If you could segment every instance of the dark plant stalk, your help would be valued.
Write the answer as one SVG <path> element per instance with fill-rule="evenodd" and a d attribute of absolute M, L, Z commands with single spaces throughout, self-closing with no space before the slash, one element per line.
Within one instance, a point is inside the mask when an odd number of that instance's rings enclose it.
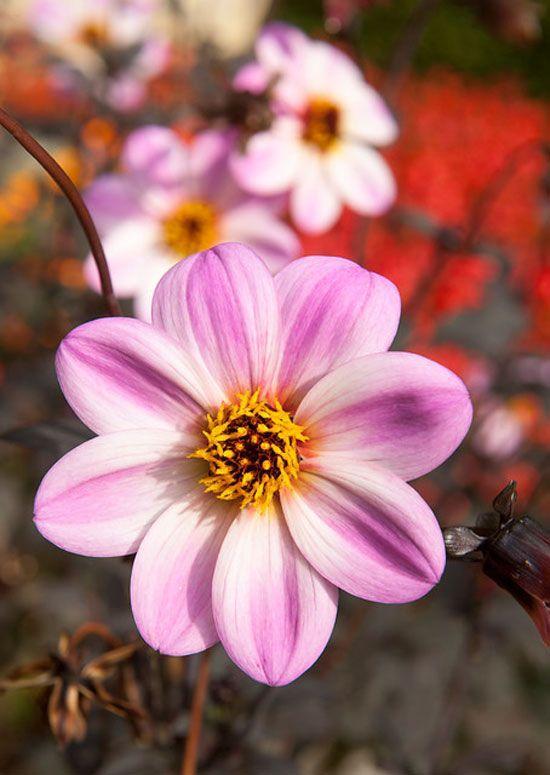
<path fill-rule="evenodd" d="M 543 154 L 550 155 L 550 148 L 541 138 L 534 138 L 524 142 L 511 151 L 502 165 L 493 174 L 472 205 L 468 221 L 465 228 L 463 237 L 465 249 L 469 249 L 478 237 L 492 206 L 503 190 L 526 160 L 530 160 L 534 155 Z"/>
<path fill-rule="evenodd" d="M 383 89 L 383 94 L 390 103 L 394 100 L 410 67 L 425 31 L 434 13 L 440 4 L 442 0 L 420 0 L 405 24 L 401 33 L 395 45 L 387 71 L 387 75 Z"/>
<path fill-rule="evenodd" d="M 508 183 L 514 176 L 523 163 L 535 154 L 548 154 L 548 146 L 542 139 L 531 139 L 513 149 L 500 167 L 495 171 L 472 204 L 464 225 L 460 228 L 448 229 L 444 227 L 433 229 L 434 251 L 431 270 L 419 284 L 407 307 L 407 315 L 412 320 L 445 270 L 450 259 L 455 252 L 473 252 L 477 250 L 480 233 L 492 206 Z"/>
<path fill-rule="evenodd" d="M 119 304 L 114 294 L 110 273 L 101 241 L 91 215 L 75 185 L 59 164 L 55 160 L 20 123 L 0 107 L 0 123 L 13 138 L 35 159 L 57 184 L 72 206 L 86 236 L 99 273 L 103 297 L 110 314 L 116 316 L 122 314 Z"/>
<path fill-rule="evenodd" d="M 210 649 L 201 653 L 197 678 L 192 700 L 190 725 L 185 744 L 181 771 L 181 775 L 196 775 L 197 771 L 197 762 L 199 745 L 202 725 L 204 706 L 207 695 L 210 670 Z"/>

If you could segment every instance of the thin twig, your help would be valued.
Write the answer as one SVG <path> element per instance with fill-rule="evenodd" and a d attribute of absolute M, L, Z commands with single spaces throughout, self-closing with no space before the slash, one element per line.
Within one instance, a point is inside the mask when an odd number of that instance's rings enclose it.
<path fill-rule="evenodd" d="M 510 152 L 501 166 L 493 174 L 472 205 L 464 233 L 464 241 L 465 249 L 469 248 L 478 237 L 492 206 L 502 191 L 521 165 L 535 153 L 548 153 L 548 146 L 541 138 L 532 138 L 519 145 Z"/>
<path fill-rule="evenodd" d="M 482 611 L 481 601 L 475 600 L 467 614 L 466 623 L 466 630 L 463 644 L 451 674 L 445 693 L 445 703 L 440 713 L 435 733 L 430 746 L 430 758 L 429 775 L 444 775 L 448 771 L 445 766 L 449 751 L 463 717 L 468 693 L 468 681 L 473 662 L 480 648 L 481 636 L 480 626 Z M 471 595 L 475 594 L 472 583 Z"/>
<path fill-rule="evenodd" d="M 387 75 L 383 89 L 383 93 L 387 100 L 391 103 L 395 97 L 409 68 L 433 13 L 442 0 L 420 0 L 408 19 L 395 45 L 387 71 Z"/>
<path fill-rule="evenodd" d="M 480 233 L 492 206 L 506 185 L 513 177 L 521 165 L 535 153 L 547 153 L 547 147 L 541 139 L 531 139 L 513 149 L 499 168 L 491 176 L 472 205 L 463 227 L 453 228 L 440 227 L 424 219 L 420 224 L 418 218 L 414 219 L 414 215 L 401 210 L 394 217 L 410 224 L 434 238 L 434 251 L 429 271 L 420 282 L 407 306 L 407 314 L 412 320 L 444 272 L 453 254 L 460 252 L 494 253 L 494 248 L 479 243 Z M 498 250 L 498 258 L 502 258 L 502 251 Z"/>
<path fill-rule="evenodd" d="M 121 315 L 121 310 L 114 293 L 110 273 L 101 241 L 92 218 L 76 186 L 58 163 L 26 129 L 8 113 L 0 107 L 0 123 L 13 138 L 35 159 L 57 184 L 71 204 L 88 240 L 100 277 L 102 293 L 107 307 L 111 315 Z"/>
<path fill-rule="evenodd" d="M 192 701 L 190 725 L 185 745 L 181 771 L 181 775 L 196 775 L 197 771 L 197 760 L 202 724 L 204 706 L 207 694 L 210 670 L 210 650 L 206 650 L 200 656 L 200 660 L 198 674 Z"/>

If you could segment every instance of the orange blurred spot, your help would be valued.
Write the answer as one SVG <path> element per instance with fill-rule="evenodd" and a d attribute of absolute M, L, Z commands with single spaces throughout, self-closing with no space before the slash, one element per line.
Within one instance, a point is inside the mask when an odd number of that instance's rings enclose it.
<path fill-rule="evenodd" d="M 113 122 L 107 119 L 99 117 L 94 117 L 85 123 L 81 131 L 81 137 L 84 145 L 91 150 L 104 152 L 111 149 L 118 144 L 118 134 L 116 126 Z"/>
<path fill-rule="evenodd" d="M 0 343 L 3 348 L 9 352 L 18 352 L 27 348 L 31 343 L 33 339 L 33 333 L 31 329 L 23 319 L 23 318 L 15 314 L 10 313 L 4 316 L 1 321 L 0 330 Z"/>

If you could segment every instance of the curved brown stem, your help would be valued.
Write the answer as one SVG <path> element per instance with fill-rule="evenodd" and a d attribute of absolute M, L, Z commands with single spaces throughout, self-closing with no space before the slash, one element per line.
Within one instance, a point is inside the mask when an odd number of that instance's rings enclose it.
<path fill-rule="evenodd" d="M 181 771 L 181 775 L 196 775 L 197 771 L 197 757 L 201 731 L 204 706 L 207 695 L 210 669 L 210 651 L 204 651 L 200 656 L 200 661 L 197 679 L 193 695 L 191 711 L 191 719 L 188 733 L 185 745 Z"/>
<path fill-rule="evenodd" d="M 110 273 L 101 241 L 94 223 L 81 195 L 73 182 L 57 162 L 20 123 L 0 107 L 0 123 L 6 130 L 43 168 L 57 184 L 71 204 L 80 223 L 85 233 L 100 276 L 102 294 L 108 309 L 111 315 L 121 315 L 120 306 L 114 294 Z"/>

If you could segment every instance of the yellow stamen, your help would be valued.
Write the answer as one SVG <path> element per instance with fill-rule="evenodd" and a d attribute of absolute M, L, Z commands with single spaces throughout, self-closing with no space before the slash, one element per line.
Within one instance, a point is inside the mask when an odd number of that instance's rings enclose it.
<path fill-rule="evenodd" d="M 304 116 L 304 127 L 302 135 L 304 141 L 314 146 L 322 152 L 328 151 L 338 140 L 340 136 L 340 109 L 336 104 L 329 100 L 322 97 L 317 97 L 312 99 L 309 103 Z"/>
<path fill-rule="evenodd" d="M 90 20 L 81 27 L 78 33 L 77 37 L 79 41 L 92 48 L 97 49 L 103 48 L 108 46 L 110 38 L 109 30 L 107 24 L 99 19 L 94 21 Z"/>
<path fill-rule="evenodd" d="M 261 511 L 266 510 L 281 487 L 290 487 L 299 473 L 299 460 L 298 443 L 308 441 L 301 426 L 297 425 L 276 399 L 269 403 L 260 398 L 260 390 L 238 394 L 234 403 L 221 405 L 215 416 L 207 415 L 203 434 L 207 441 L 207 445 L 196 450 L 190 457 L 205 460 L 209 465 L 208 474 L 199 480 L 206 490 L 222 500 L 240 500 L 241 509 L 250 505 Z"/>
<path fill-rule="evenodd" d="M 166 219 L 163 224 L 163 234 L 165 243 L 179 258 L 188 256 L 207 249 L 218 242 L 219 233 L 216 213 L 209 203 L 199 200 L 192 200 L 183 203 L 170 215 Z"/>

